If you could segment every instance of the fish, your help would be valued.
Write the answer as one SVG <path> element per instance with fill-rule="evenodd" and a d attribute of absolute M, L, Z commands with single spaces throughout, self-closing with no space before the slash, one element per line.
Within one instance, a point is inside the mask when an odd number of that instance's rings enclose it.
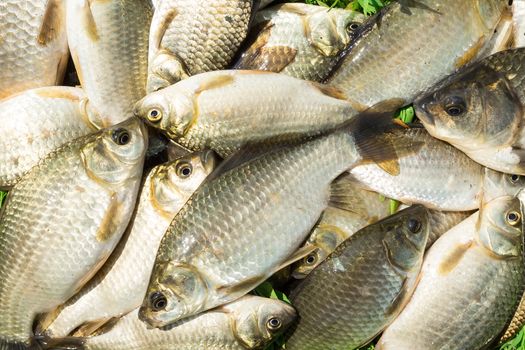
<path fill-rule="evenodd" d="M 256 15 L 246 42 L 241 49 L 242 53 L 233 68 L 237 69 L 272 71 L 311 81 L 321 82 L 325 80 L 337 63 L 339 54 L 348 46 L 356 31 L 366 19 L 362 13 L 356 11 L 296 3 L 284 3 L 259 11 Z"/>
<path fill-rule="evenodd" d="M 472 160 L 458 149 L 444 142 L 434 138 L 424 129 L 416 125 L 411 128 L 397 129 L 393 131 L 391 140 L 394 144 L 398 141 L 407 138 L 424 145 L 416 152 L 404 156 L 398 160 L 399 168 L 398 173 L 387 172 L 376 164 L 371 163 L 358 165 L 350 170 L 351 176 L 363 186 L 368 189 L 406 204 L 420 203 L 431 209 L 446 211 L 467 211 L 480 208 L 480 202 L 486 202 L 494 198 L 505 195 L 516 196 L 525 186 L 525 177 L 515 174 L 506 174 L 486 168 Z"/>
<path fill-rule="evenodd" d="M 328 255 L 336 249 L 340 244 L 364 227 L 377 221 L 389 215 L 390 209 L 389 200 L 381 199 L 379 194 L 361 189 L 358 184 L 347 175 L 343 175 L 335 180 L 331 187 L 332 194 L 330 205 L 324 212 L 309 237 L 304 246 L 315 246 L 315 250 L 296 263 L 292 272 L 292 276 L 296 279 L 303 279 L 317 266 L 325 260 Z"/>
<path fill-rule="evenodd" d="M 339 88 L 357 105 L 372 106 L 379 102 L 395 99 L 399 100 L 399 107 L 410 103 L 420 94 L 446 76 L 490 50 L 489 43 L 494 30 L 501 18 L 507 16 L 510 10 L 507 0 L 468 0 L 464 1 L 448 0 L 403 0 L 392 2 L 364 24 L 349 47 L 341 53 L 338 65 L 324 83 Z"/>
<path fill-rule="evenodd" d="M 388 325 L 392 322 L 410 297 L 417 283 L 417 277 L 422 264 L 426 243 L 430 229 L 427 210 L 422 206 L 417 204 L 362 229 L 341 244 L 327 259 L 311 272 L 291 294 L 290 299 L 297 311 L 299 318 L 292 326 L 286 336 L 286 350 L 310 350 L 325 349 L 338 350 L 355 349 L 368 343 Z"/>
<path fill-rule="evenodd" d="M 523 78 L 525 74 L 525 48 L 500 51 L 478 62 L 437 84 L 434 91 L 418 99 L 415 104 L 417 115 L 430 134 L 453 145 L 478 163 L 498 171 L 521 175 L 525 175 L 525 134 L 522 127 L 525 117 L 523 113 L 525 102 Z"/>
<path fill-rule="evenodd" d="M 137 309 L 113 323 L 104 334 L 82 339 L 82 350 L 127 350 L 131 348 L 138 350 L 158 350 L 165 349 L 190 350 L 232 350 L 261 349 L 289 327 L 296 318 L 296 312 L 292 306 L 282 301 L 247 295 L 231 303 L 165 327 L 160 329 L 150 328 L 138 319 Z"/>
<path fill-rule="evenodd" d="M 525 47 L 525 20 L 524 22 L 525 14 L 525 2 L 521 0 L 516 0 L 512 2 L 513 20 L 513 48 Z"/>
<path fill-rule="evenodd" d="M 145 179 L 134 216 L 122 240 L 108 260 L 95 277 L 89 281 L 81 291 L 41 321 L 39 333 L 43 333 L 48 337 L 65 337 L 69 335 L 85 337 L 112 318 L 128 313 L 140 306 L 146 290 L 156 253 L 161 239 L 173 218 L 213 169 L 217 161 L 212 152 L 206 152 L 191 154 L 153 168 Z"/>
<path fill-rule="evenodd" d="M 486 203 L 481 209 L 439 238 L 430 249 L 425 258 L 418 285 L 408 304 L 397 318 L 385 331 L 380 339 L 376 348 L 381 350 L 406 349 L 480 349 L 494 341 L 512 317 L 523 293 L 525 282 L 523 254 L 523 213 L 518 197 L 503 196 Z"/>
<path fill-rule="evenodd" d="M 67 41 L 65 23 L 65 6 L 62 0 L 37 0 L 31 1 L 5 0 L 0 3 L 0 61 L 4 68 L 0 73 L 0 100 L 28 89 L 47 86 L 60 85 L 64 75 L 69 55 Z"/>
<path fill-rule="evenodd" d="M 4 137 L 0 138 L 0 189 L 9 189 L 44 156 L 63 144 L 98 130 L 98 114 L 92 110 L 83 90 L 79 88 L 57 86 L 31 89 L 10 96 L 0 101 L 0 120 Z"/>
<path fill-rule="evenodd" d="M 149 42 L 149 65 L 147 83 L 147 89 L 148 93 L 156 91 L 167 87 L 193 75 L 205 72 L 225 69 L 231 62 L 242 42 L 246 38 L 250 20 L 257 7 L 256 0 L 159 0 L 152 21 Z"/>
<path fill-rule="evenodd" d="M 346 115 L 352 112 L 352 107 L 337 90 L 318 84 L 280 74 L 269 72 L 233 70 L 203 73 L 189 78 L 162 90 L 150 94 L 136 104 L 134 114 L 160 130 L 177 143 L 193 151 L 212 149 L 225 159 L 246 144 L 264 142 L 272 138 L 277 142 L 305 139 L 307 135 L 318 135 L 323 131 L 331 130 L 350 119 Z"/>
<path fill-rule="evenodd" d="M 148 41 L 150 24 L 153 14 L 153 9 L 149 0 L 108 0 L 104 1 L 92 0 L 68 0 L 66 17 L 68 41 L 71 54 L 80 82 L 94 108 L 101 115 L 104 127 L 114 125 L 131 117 L 134 103 L 146 95 L 146 85 L 148 65 Z"/>
<path fill-rule="evenodd" d="M 330 185 L 335 178 L 355 164 L 373 159 L 377 161 L 396 157 L 381 133 L 363 133 L 351 125 L 346 128 L 313 139 L 304 143 L 279 147 L 263 154 L 257 153 L 258 149 L 248 148 L 230 158 L 204 183 L 180 212 L 176 215 L 161 241 L 147 291 L 139 313 L 141 320 L 156 328 L 232 301 L 244 295 L 282 268 L 310 253 L 311 247 L 304 251 L 297 250 L 328 205 Z M 410 150 L 420 145 L 406 145 L 401 150 Z"/>
<path fill-rule="evenodd" d="M 9 193 L 0 215 L 0 322 L 0 347 L 28 346 L 32 331 L 33 321 L 37 315 L 51 310 L 71 297 L 92 277 L 108 257 L 122 235 L 131 217 L 139 187 L 147 142 L 147 135 L 140 120 L 133 118 L 118 125 L 76 139 L 51 152 L 19 180 Z"/>
<path fill-rule="evenodd" d="M 434 243 L 440 237 L 447 232 L 452 228 L 466 219 L 473 214 L 474 210 L 468 211 L 442 211 L 429 209 L 428 212 L 429 212 L 430 232 L 427 241 L 426 249 L 428 250 Z"/>

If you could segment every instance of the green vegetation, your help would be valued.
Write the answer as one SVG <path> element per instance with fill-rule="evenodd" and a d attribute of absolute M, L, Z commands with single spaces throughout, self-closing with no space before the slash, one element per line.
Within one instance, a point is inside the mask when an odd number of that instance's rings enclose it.
<path fill-rule="evenodd" d="M 500 350 L 525 350 L 525 328 L 522 328 L 520 332 L 512 339 L 505 343 L 500 347 Z"/>
<path fill-rule="evenodd" d="M 4 202 L 6 197 L 7 197 L 7 192 L 0 191 L 0 208 L 2 207 L 3 203 Z"/>
<path fill-rule="evenodd" d="M 367 15 L 371 15 L 375 13 L 384 6 L 392 0 L 305 0 L 306 3 L 316 5 L 329 7 L 346 8 L 362 12 Z"/>

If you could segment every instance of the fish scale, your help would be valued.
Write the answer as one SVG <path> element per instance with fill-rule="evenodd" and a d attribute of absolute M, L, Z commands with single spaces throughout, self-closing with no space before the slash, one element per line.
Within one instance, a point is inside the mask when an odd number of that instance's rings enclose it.
<path fill-rule="evenodd" d="M 48 39 L 43 46 L 38 41 L 48 2 L 56 4 L 56 0 L 36 0 L 32 1 L 7 0 L 0 2 L 0 61 L 4 67 L 9 67 L 9 69 L 2 69 L 0 73 L 0 99 L 25 90 L 38 87 L 56 85 L 60 84 L 66 67 L 68 54 L 64 9 L 60 8 L 47 18 L 49 24 L 53 24 L 56 37 Z"/>
<path fill-rule="evenodd" d="M 174 219 L 161 243 L 145 300 L 141 309 L 141 317 L 149 323 L 157 326 L 202 311 L 238 298 L 267 278 L 297 249 L 319 217 L 328 200 L 330 182 L 361 157 L 356 151 L 352 136 L 343 132 L 338 132 L 301 145 L 270 153 L 234 169 L 203 185 L 190 201 Z M 163 285 L 163 264 L 170 262 L 189 264 L 195 271 L 192 276 L 201 276 L 209 289 L 203 302 L 193 305 L 191 298 L 184 301 L 190 308 L 178 315 L 177 304 L 170 300 L 174 308 L 165 312 L 152 312 L 147 297 Z"/>
<path fill-rule="evenodd" d="M 112 130 L 104 130 L 75 140 L 52 152 L 20 180 L 13 188 L 2 210 L 0 224 L 0 274 L 1 278 L 0 289 L 0 343 L 4 341 L 25 344 L 32 334 L 33 319 L 37 314 L 51 310 L 72 296 L 109 255 L 121 236 L 129 220 L 136 196 L 144 158 L 144 133 L 138 121 L 134 120 L 122 125 L 133 139 L 118 158 L 105 159 L 96 164 L 90 163 L 98 156 L 110 157 L 111 153 L 103 143 L 111 138 Z M 116 176 L 118 183 L 105 182 L 108 176 Z M 101 162 L 105 162 L 102 172 L 97 168 Z M 126 164 L 119 163 L 121 158 Z"/>

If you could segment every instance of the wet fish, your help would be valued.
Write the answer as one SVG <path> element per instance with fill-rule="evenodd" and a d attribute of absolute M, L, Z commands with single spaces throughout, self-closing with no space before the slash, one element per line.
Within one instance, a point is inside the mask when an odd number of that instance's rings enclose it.
<path fill-rule="evenodd" d="M 74 330 L 75 336 L 86 336 L 113 317 L 119 317 L 140 306 L 145 293 L 157 250 L 161 239 L 173 218 L 214 167 L 216 161 L 211 151 L 198 154 L 192 154 L 153 168 L 145 180 L 134 218 L 122 242 L 96 276 L 73 298 L 57 310 L 59 316 L 52 314 L 43 323 L 49 322 L 54 316 L 56 317 L 49 326 L 42 324 L 40 328 L 45 329 L 46 335 L 54 337 L 64 337 Z"/>
<path fill-rule="evenodd" d="M 516 195 L 525 185 L 525 177 L 501 173 L 485 168 L 472 160 L 453 146 L 432 137 L 422 128 L 415 127 L 410 129 L 396 130 L 392 135 L 392 142 L 395 143 L 406 138 L 425 144 L 416 152 L 403 157 L 398 160 L 399 165 L 398 172 L 388 172 L 375 164 L 358 165 L 350 171 L 351 175 L 370 190 L 380 193 L 389 198 L 397 199 L 406 204 L 419 203 L 436 210 L 453 211 L 466 211 L 479 208 L 481 200 L 485 201 L 504 195 Z"/>
<path fill-rule="evenodd" d="M 4 136 L 0 140 L 0 188 L 7 189 L 14 185 L 21 176 L 35 165 L 47 154 L 56 148 L 76 138 L 97 130 L 98 115 L 90 109 L 88 101 L 82 89 L 69 87 L 46 87 L 33 89 L 14 95 L 0 101 L 0 122 Z"/>
<path fill-rule="evenodd" d="M 259 156 L 247 162 L 243 152 L 231 158 L 211 180 L 205 183 L 173 220 L 161 242 L 146 295 L 139 313 L 142 320 L 157 328 L 173 322 L 234 300 L 248 292 L 281 268 L 305 256 L 311 249 L 293 254 L 304 240 L 329 202 L 329 188 L 332 181 L 345 170 L 364 160 L 394 157 L 385 141 L 376 137 L 350 133 L 345 128 L 299 145 L 285 147 Z M 411 149 L 408 144 L 403 150 Z"/>
<path fill-rule="evenodd" d="M 296 318 L 296 313 L 293 307 L 281 301 L 248 295 L 231 303 L 165 327 L 160 329 L 150 328 L 138 319 L 138 310 L 133 311 L 119 320 L 104 334 L 84 339 L 83 350 L 127 350 L 131 348 L 138 350 L 156 350 L 167 349 L 188 350 L 232 350 L 261 349 L 290 326 Z"/>
<path fill-rule="evenodd" d="M 62 0 L 35 0 L 31 1 L 5 0 L 0 3 L 0 61 L 3 67 L 0 72 L 0 99 L 28 89 L 61 84 L 67 63 L 68 57 L 68 51 L 65 24 L 65 7 Z"/>
<path fill-rule="evenodd" d="M 499 52 L 484 59 L 439 83 L 434 92 L 419 99 L 416 103 L 417 114 L 430 134 L 455 146 L 479 163 L 496 170 L 504 172 L 525 175 L 525 134 L 522 130 L 522 125 L 525 118 L 523 111 L 525 104 L 524 80 L 525 74 L 525 48 Z"/>
<path fill-rule="evenodd" d="M 389 324 L 393 321 L 413 292 L 421 265 L 430 228 L 428 214 L 425 208 L 419 205 L 405 209 L 389 217 L 362 229 L 339 246 L 326 260 L 310 273 L 292 293 L 290 299 L 298 313 L 299 320 L 287 335 L 286 350 L 314 350 L 323 349 L 340 350 L 355 349 L 369 342 Z"/>
<path fill-rule="evenodd" d="M 131 119 L 121 124 L 77 139 L 50 153 L 26 174 L 11 190 L 6 203 L 2 208 L 0 220 L 0 317 L 0 347 L 26 345 L 31 335 L 34 318 L 38 314 L 49 311 L 67 300 L 89 280 L 107 258 L 125 230 L 133 210 L 139 186 L 147 141 L 144 127 L 138 119 Z"/>
<path fill-rule="evenodd" d="M 525 293 L 521 296 L 521 300 L 516 311 L 515 312 L 513 318 L 500 339 L 499 343 L 503 343 L 515 337 L 525 324 Z"/>
<path fill-rule="evenodd" d="M 114 125 L 132 116 L 133 104 L 146 95 L 146 86 L 148 58 L 148 42 L 149 30 L 153 11 L 150 0 L 108 0 L 104 1 L 82 0 L 67 0 L 67 32 L 70 51 L 77 71 L 80 82 L 93 106 L 103 116 L 104 126 Z"/>
<path fill-rule="evenodd" d="M 285 3 L 268 8 L 258 12 L 240 58 L 235 65 L 235 69 L 249 69 L 271 71 L 288 75 L 306 80 L 321 82 L 326 79 L 337 63 L 339 54 L 347 47 L 355 32 L 365 20 L 365 16 L 357 11 L 339 9 L 296 3 Z"/>
<path fill-rule="evenodd" d="M 344 99 L 337 89 L 275 73 L 252 71 L 220 71 L 199 74 L 160 91 L 148 95 L 135 106 L 135 113 L 155 127 L 160 129 L 176 142 L 189 149 L 196 151 L 210 148 L 225 158 L 246 143 L 256 143 L 272 138 L 276 141 L 294 140 L 307 135 L 315 135 L 339 125 L 346 121 L 352 108 Z"/>
<path fill-rule="evenodd" d="M 159 0 L 152 22 L 149 43 L 149 68 L 147 86 L 148 92 L 157 91 L 195 74 L 211 71 L 225 69 L 230 63 L 247 34 L 249 22 L 252 16 L 252 12 L 257 8 L 256 1 L 248 0 Z"/>
<path fill-rule="evenodd" d="M 324 211 L 318 223 L 310 235 L 305 245 L 317 248 L 297 263 L 291 275 L 297 279 L 303 279 L 333 251 L 344 241 L 356 232 L 364 227 L 377 221 L 389 215 L 389 200 L 381 199 L 379 194 L 362 189 L 352 179 L 347 176 L 342 176 L 331 185 L 331 191 L 332 193 L 330 206 Z"/>
<path fill-rule="evenodd" d="M 511 318 L 520 300 L 525 284 L 523 253 L 523 215 L 518 198 L 500 197 L 485 204 L 482 209 L 443 235 L 432 247 L 426 256 L 418 285 L 410 301 L 400 315 L 386 330 L 379 341 L 377 348 L 383 350 L 404 349 L 479 349 L 487 345 L 495 339 Z"/>
<path fill-rule="evenodd" d="M 464 1 L 448 0 L 404 0 L 393 2 L 367 23 L 347 50 L 342 54 L 339 66 L 325 82 L 340 89 L 359 106 L 372 106 L 381 101 L 397 99 L 400 105 L 411 103 L 417 95 L 475 58 L 483 55 L 493 31 L 501 17 L 508 11 L 507 0 L 468 0 Z"/>

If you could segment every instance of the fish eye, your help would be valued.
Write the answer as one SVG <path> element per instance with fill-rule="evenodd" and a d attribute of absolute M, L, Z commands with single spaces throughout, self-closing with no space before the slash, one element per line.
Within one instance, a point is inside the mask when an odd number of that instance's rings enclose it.
<path fill-rule="evenodd" d="M 358 29 L 361 25 L 361 24 L 356 22 L 352 22 L 347 25 L 346 30 L 351 33 L 352 33 Z"/>
<path fill-rule="evenodd" d="M 509 225 L 514 226 L 515 226 L 520 223 L 521 219 L 521 214 L 515 211 L 511 211 L 506 214 L 506 220 Z"/>
<path fill-rule="evenodd" d="M 413 219 L 409 219 L 407 226 L 410 232 L 415 233 L 419 232 L 420 231 L 422 226 L 420 221 L 412 218 Z"/>
<path fill-rule="evenodd" d="M 149 109 L 147 116 L 148 121 L 155 123 L 161 120 L 162 118 L 162 113 L 158 108 L 154 108 L 150 110 Z"/>
<path fill-rule="evenodd" d="M 514 174 L 510 176 L 510 181 L 513 183 L 517 183 L 520 179 L 521 178 L 520 175 Z"/>
<path fill-rule="evenodd" d="M 150 295 L 149 301 L 151 306 L 154 311 L 159 311 L 164 309 L 167 305 L 167 298 L 160 292 L 155 292 Z"/>
<path fill-rule="evenodd" d="M 185 162 L 180 162 L 176 167 L 176 175 L 182 178 L 187 178 L 190 176 L 191 176 L 193 168 L 192 167 L 191 163 Z"/>
<path fill-rule="evenodd" d="M 282 324 L 281 320 L 275 317 L 271 317 L 267 322 L 267 326 L 269 330 L 275 331 L 281 328 Z"/>
<path fill-rule="evenodd" d="M 317 256 L 315 254 L 311 254 L 306 257 L 305 256 L 304 262 L 308 265 L 314 265 L 317 260 Z"/>
<path fill-rule="evenodd" d="M 447 114 L 451 116 L 458 116 L 462 115 L 465 111 L 466 109 L 466 105 L 464 99 L 458 96 L 452 96 L 445 101 L 445 106 L 444 108 Z"/>
<path fill-rule="evenodd" d="M 127 129 L 121 128 L 117 128 L 119 129 L 114 130 L 111 135 L 113 142 L 114 142 L 118 145 L 124 145 L 128 144 L 131 139 L 131 136 Z"/>

